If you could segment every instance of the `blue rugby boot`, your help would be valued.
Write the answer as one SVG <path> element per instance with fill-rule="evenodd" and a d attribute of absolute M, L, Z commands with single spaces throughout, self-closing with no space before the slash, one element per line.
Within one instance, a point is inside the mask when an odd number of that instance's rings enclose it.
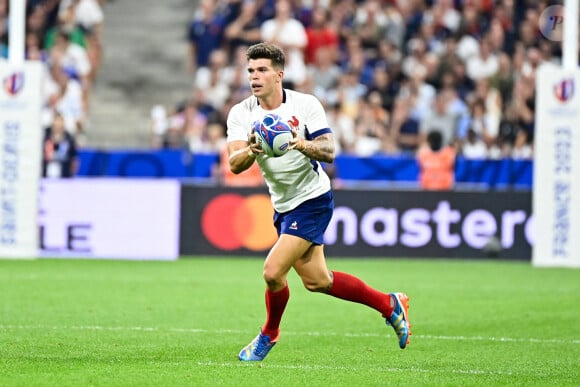
<path fill-rule="evenodd" d="M 262 361 L 273 347 L 276 343 L 276 341 L 272 341 L 270 337 L 265 335 L 261 332 L 256 336 L 254 340 L 241 350 L 238 357 L 240 361 Z"/>
<path fill-rule="evenodd" d="M 400 349 L 405 349 L 410 342 L 409 337 L 411 334 L 411 325 L 408 318 L 409 298 L 405 293 L 390 293 L 389 295 L 395 302 L 395 306 L 391 315 L 385 318 L 386 324 L 393 327 L 397 335 L 399 342 Z"/>

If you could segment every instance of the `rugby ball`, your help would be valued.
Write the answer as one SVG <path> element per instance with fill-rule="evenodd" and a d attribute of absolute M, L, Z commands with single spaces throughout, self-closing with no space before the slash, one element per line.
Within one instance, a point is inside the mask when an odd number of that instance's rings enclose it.
<path fill-rule="evenodd" d="M 256 141 L 259 143 L 265 154 L 271 157 L 278 157 L 284 155 L 288 150 L 288 148 L 293 137 L 289 124 L 282 119 L 278 114 L 266 114 L 262 119 L 255 122 L 253 126 L 256 137 Z"/>

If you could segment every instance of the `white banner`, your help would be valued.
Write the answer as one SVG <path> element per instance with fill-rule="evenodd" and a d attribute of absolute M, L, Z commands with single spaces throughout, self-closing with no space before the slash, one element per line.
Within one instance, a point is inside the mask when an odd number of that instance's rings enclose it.
<path fill-rule="evenodd" d="M 580 70 L 568 70 L 552 65 L 543 65 L 537 72 L 536 87 L 536 116 L 533 203 L 533 212 L 535 216 L 536 233 L 532 256 L 533 265 L 542 266 L 580 267 L 580 89 Z"/>
<path fill-rule="evenodd" d="M 42 130 L 40 114 L 41 108 L 41 86 L 42 66 L 40 62 L 26 62 L 19 65 L 2 62 L 0 66 L 0 80 L 2 84 L 0 91 L 0 258 L 36 258 L 38 246 L 38 236 L 36 220 L 38 201 L 38 184 L 41 172 Z"/>
<path fill-rule="evenodd" d="M 45 179 L 41 181 L 39 221 L 40 241 L 40 256 L 55 258 L 111 258 L 145 260 L 176 260 L 179 255 L 179 234 L 180 182 L 173 180 L 106 179 Z"/>

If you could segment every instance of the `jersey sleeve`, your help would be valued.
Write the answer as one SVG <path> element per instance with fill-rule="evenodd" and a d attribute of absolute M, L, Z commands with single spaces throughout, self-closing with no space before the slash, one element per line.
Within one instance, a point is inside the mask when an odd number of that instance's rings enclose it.
<path fill-rule="evenodd" d="M 233 106 L 228 115 L 227 122 L 227 142 L 238 141 L 247 141 L 250 130 L 249 114 L 245 112 L 245 110 L 241 103 Z"/>
<path fill-rule="evenodd" d="M 311 138 L 317 137 L 323 134 L 332 132 L 327 120 L 326 115 L 324 108 L 318 99 L 311 95 L 307 102 L 306 107 L 307 114 L 306 121 L 306 125 Z"/>

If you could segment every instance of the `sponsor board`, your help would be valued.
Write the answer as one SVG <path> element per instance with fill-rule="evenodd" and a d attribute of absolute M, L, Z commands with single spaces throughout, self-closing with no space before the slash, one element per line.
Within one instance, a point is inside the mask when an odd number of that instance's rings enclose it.
<path fill-rule="evenodd" d="M 82 258 L 111 258 L 145 260 L 174 260 L 178 258 L 179 206 L 180 184 L 174 180 L 79 179 L 43 179 L 41 183 L 38 220 L 40 256 L 55 258 L 67 257 Z"/>
<path fill-rule="evenodd" d="M 0 258 L 36 258 L 38 239 L 36 219 L 38 196 L 38 184 L 41 172 L 41 147 L 42 131 L 40 115 L 41 107 L 41 63 L 28 62 L 17 65 L 1 62 L 0 67 L 0 80 L 2 84 L 0 91 Z"/>
<path fill-rule="evenodd" d="M 535 153 L 534 167 L 533 208 L 539 226 L 537 242 L 534 247 L 532 263 L 536 266 L 549 266 L 580 267 L 580 180 L 580 96 L 578 88 L 580 84 L 580 70 L 569 71 L 553 65 L 542 65 L 537 72 L 536 114 Z"/>
<path fill-rule="evenodd" d="M 480 258 L 491 256 L 513 259 L 530 259 L 534 235 L 534 221 L 531 212 L 531 196 L 529 192 L 497 192 L 481 193 L 456 192 L 384 191 L 336 190 L 335 195 L 335 212 L 325 235 L 325 243 L 328 256 L 363 257 L 441 257 Z M 273 211 L 266 192 L 260 190 L 199 187 L 185 185 L 182 192 L 180 244 L 180 253 L 184 255 L 209 254 L 264 255 L 276 240 L 272 219 Z"/>

